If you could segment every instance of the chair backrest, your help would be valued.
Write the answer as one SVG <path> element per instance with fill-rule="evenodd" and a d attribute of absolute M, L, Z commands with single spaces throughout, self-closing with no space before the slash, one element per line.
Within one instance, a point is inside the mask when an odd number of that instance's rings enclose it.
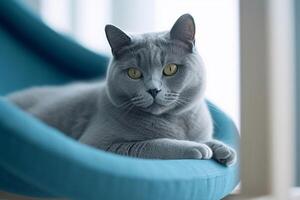
<path fill-rule="evenodd" d="M 35 85 L 59 84 L 75 80 L 93 79 L 94 78 L 104 76 L 106 71 L 106 67 L 108 63 L 108 57 L 97 54 L 83 47 L 70 39 L 57 33 L 44 24 L 39 18 L 14 1 L 3 1 L 0 5 L 0 95 L 6 94 L 12 91 Z"/>

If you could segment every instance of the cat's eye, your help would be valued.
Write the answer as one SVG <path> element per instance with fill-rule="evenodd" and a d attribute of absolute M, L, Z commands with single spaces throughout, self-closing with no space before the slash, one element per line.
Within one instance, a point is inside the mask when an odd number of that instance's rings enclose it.
<path fill-rule="evenodd" d="M 127 72 L 128 76 L 133 79 L 140 79 L 142 77 L 142 73 L 139 69 L 135 68 L 129 68 Z"/>
<path fill-rule="evenodd" d="M 163 74 L 167 76 L 172 76 L 177 72 L 178 68 L 176 64 L 168 64 L 164 67 L 163 72 Z"/>

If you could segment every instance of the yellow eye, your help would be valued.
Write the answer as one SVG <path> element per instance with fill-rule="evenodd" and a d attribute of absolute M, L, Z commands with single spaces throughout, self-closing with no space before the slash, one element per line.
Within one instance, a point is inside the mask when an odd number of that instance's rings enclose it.
<path fill-rule="evenodd" d="M 178 68 L 176 64 L 168 64 L 164 67 L 163 72 L 163 74 L 167 76 L 171 76 L 175 74 L 176 73 Z"/>
<path fill-rule="evenodd" d="M 130 78 L 135 79 L 140 79 L 142 77 L 142 73 L 139 69 L 135 68 L 129 68 L 127 73 Z"/>

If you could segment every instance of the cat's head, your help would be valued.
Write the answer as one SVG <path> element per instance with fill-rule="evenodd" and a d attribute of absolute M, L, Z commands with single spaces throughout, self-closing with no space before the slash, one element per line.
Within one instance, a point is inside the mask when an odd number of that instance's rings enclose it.
<path fill-rule="evenodd" d="M 195 25 L 192 15 L 186 14 L 180 17 L 175 23 L 170 31 L 137 35 L 129 35 L 112 25 L 107 25 L 105 28 L 107 38 L 112 50 L 113 58 L 110 64 L 107 75 L 107 92 L 110 100 L 115 106 L 126 109 L 137 109 L 157 115 L 165 113 L 176 113 L 187 109 L 199 102 L 203 95 L 205 84 L 204 64 L 195 47 Z"/>

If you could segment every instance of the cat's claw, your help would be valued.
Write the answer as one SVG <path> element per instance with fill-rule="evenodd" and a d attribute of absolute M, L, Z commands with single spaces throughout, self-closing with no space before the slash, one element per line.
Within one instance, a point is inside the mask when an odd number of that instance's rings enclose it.
<path fill-rule="evenodd" d="M 208 146 L 205 144 L 198 144 L 197 146 L 189 147 L 185 152 L 185 157 L 188 159 L 211 159 L 213 155 L 213 153 L 209 146 Z"/>

